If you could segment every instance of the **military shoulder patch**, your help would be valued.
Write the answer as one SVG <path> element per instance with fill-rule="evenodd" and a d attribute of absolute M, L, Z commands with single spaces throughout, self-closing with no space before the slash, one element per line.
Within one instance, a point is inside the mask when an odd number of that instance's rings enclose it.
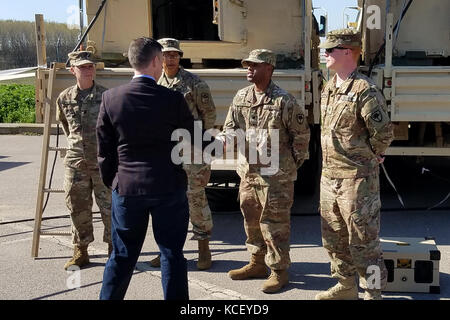
<path fill-rule="evenodd" d="M 201 100 L 202 104 L 208 104 L 210 101 L 209 94 L 207 93 L 202 93 L 201 96 Z"/>
<path fill-rule="evenodd" d="M 370 116 L 373 121 L 378 122 L 382 122 L 383 118 L 383 117 L 382 113 L 378 110 L 374 112 L 373 112 Z"/>
<path fill-rule="evenodd" d="M 303 124 L 305 120 L 305 118 L 304 114 L 300 113 L 297 115 L 297 121 L 300 125 L 304 125 Z"/>

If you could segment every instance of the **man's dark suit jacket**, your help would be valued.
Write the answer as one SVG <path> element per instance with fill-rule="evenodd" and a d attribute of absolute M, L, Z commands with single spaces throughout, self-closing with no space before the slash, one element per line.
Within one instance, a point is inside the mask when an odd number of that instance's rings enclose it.
<path fill-rule="evenodd" d="M 98 160 L 103 183 L 114 190 L 118 187 L 118 193 L 122 196 L 167 194 L 187 187 L 186 175 L 181 165 L 175 165 L 171 159 L 171 152 L 177 142 L 171 141 L 172 132 L 177 129 L 185 129 L 193 134 L 194 121 L 183 96 L 179 93 L 158 85 L 150 78 L 141 77 L 133 79 L 130 83 L 108 90 L 103 93 L 97 124 Z"/>

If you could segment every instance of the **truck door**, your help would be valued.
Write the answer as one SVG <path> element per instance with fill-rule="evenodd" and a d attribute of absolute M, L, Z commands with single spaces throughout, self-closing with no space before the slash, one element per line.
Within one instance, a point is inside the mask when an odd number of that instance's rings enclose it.
<path fill-rule="evenodd" d="M 247 14 L 247 9 L 244 1 L 240 0 L 214 0 L 214 21 L 218 26 L 218 31 L 220 40 L 230 42 L 234 42 L 238 43 L 245 42 L 246 38 L 246 31 L 244 23 L 244 20 Z"/>

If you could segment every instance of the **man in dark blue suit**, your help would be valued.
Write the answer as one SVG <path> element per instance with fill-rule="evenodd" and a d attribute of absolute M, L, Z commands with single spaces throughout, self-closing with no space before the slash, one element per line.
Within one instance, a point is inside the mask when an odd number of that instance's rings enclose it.
<path fill-rule="evenodd" d="M 100 299 L 123 299 L 126 292 L 145 239 L 149 217 L 151 212 L 154 236 L 161 253 L 162 286 L 165 300 L 189 300 L 187 273 L 187 263 L 182 251 L 186 239 L 189 219 L 189 209 L 186 195 L 187 179 L 181 165 L 175 165 L 171 158 L 171 154 L 176 142 L 171 140 L 172 134 L 176 129 L 184 129 L 194 134 L 194 120 L 182 95 L 158 85 L 155 80 L 159 79 L 162 71 L 162 48 L 158 42 L 150 38 L 143 37 L 132 41 L 129 48 L 128 57 L 131 65 L 135 70 L 135 76 L 131 82 L 122 86 L 108 90 L 103 95 L 97 124 L 98 158 L 102 178 L 106 186 L 112 188 L 112 236 L 113 252 L 105 267 Z"/>

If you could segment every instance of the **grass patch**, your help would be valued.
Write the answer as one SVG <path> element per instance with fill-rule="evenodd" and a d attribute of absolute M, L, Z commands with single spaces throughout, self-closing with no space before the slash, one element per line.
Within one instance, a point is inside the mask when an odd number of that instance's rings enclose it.
<path fill-rule="evenodd" d="M 23 85 L 13 84 L 11 85 L 0 85 L 0 123 L 35 123 L 36 116 L 35 115 L 35 87 L 31 85 Z"/>

